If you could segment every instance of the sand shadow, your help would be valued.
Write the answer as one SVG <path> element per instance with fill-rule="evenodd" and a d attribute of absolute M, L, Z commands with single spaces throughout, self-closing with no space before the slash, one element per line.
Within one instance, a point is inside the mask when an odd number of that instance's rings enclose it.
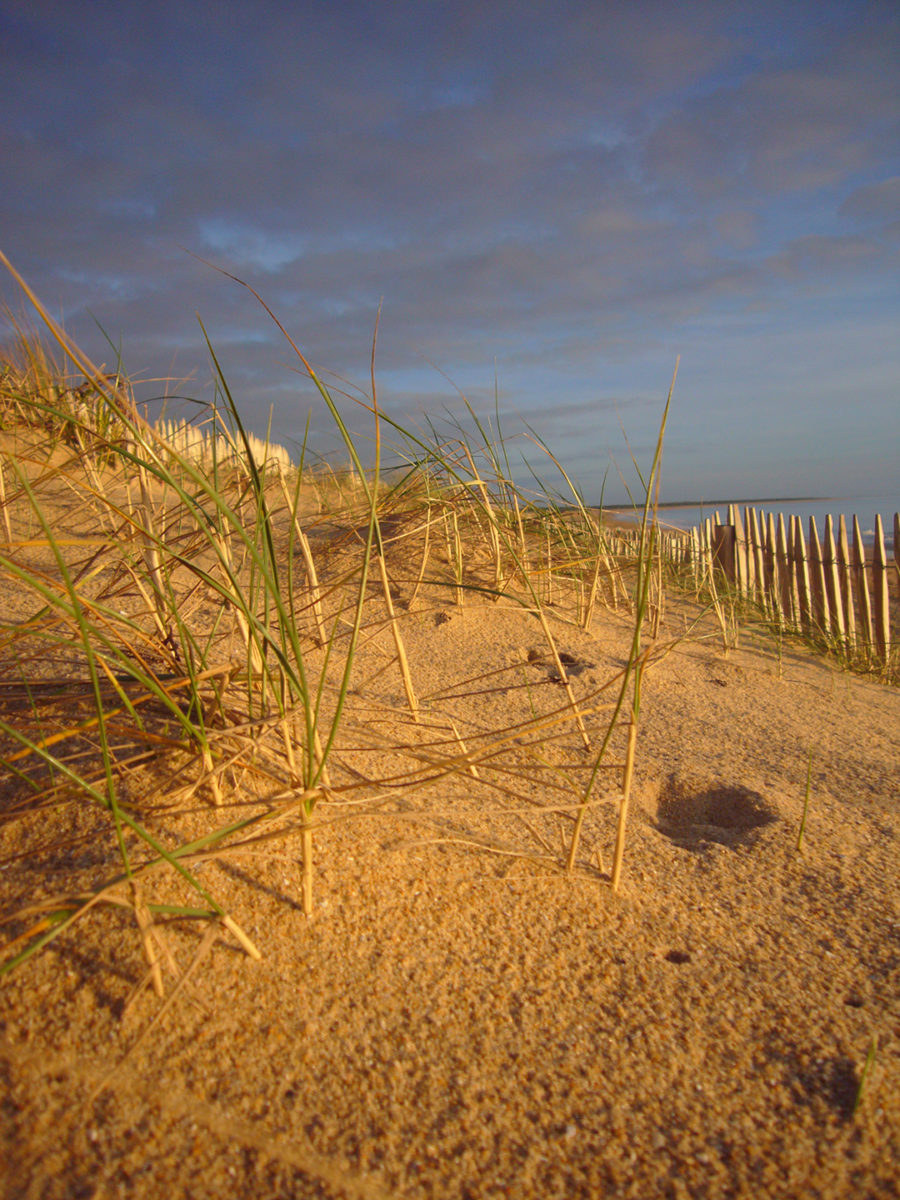
<path fill-rule="evenodd" d="M 696 852 L 702 851 L 707 844 L 714 843 L 734 849 L 742 845 L 751 845 L 757 838 L 759 830 L 779 819 L 777 811 L 761 794 L 739 784 L 708 783 L 702 784 L 672 774 L 661 785 L 655 802 L 654 825 L 665 837 L 678 847 Z"/>
<path fill-rule="evenodd" d="M 855 1109 L 861 1081 L 856 1066 L 851 1059 L 840 1055 L 820 1060 L 814 1068 L 798 1073 L 792 1088 L 796 1102 L 810 1104 L 818 1100 L 830 1108 L 841 1122 L 848 1122 L 852 1117 Z"/>

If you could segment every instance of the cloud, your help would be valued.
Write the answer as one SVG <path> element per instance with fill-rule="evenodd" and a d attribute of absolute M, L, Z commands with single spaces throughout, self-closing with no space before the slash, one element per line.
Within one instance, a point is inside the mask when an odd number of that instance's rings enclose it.
<path fill-rule="evenodd" d="M 644 160 L 648 170 L 664 182 L 713 204 L 717 197 L 749 196 L 757 200 L 788 192 L 800 192 L 837 186 L 854 172 L 882 168 L 892 157 L 891 149 L 900 138 L 900 75 L 897 64 L 900 47 L 900 21 L 894 16 L 876 26 L 870 19 L 851 29 L 825 25 L 789 66 L 779 52 L 761 48 L 761 67 L 722 82 L 664 116 L 647 140 Z"/>
<path fill-rule="evenodd" d="M 542 416 L 577 455 L 581 417 L 614 395 L 642 421 L 642 399 L 666 384 L 678 348 L 698 361 L 690 404 L 702 412 L 740 348 L 787 324 L 797 331 L 796 353 L 830 304 L 851 329 L 864 329 L 876 306 L 889 310 L 899 228 L 895 147 L 900 141 L 900 22 L 892 5 L 830 4 L 597 4 L 563 0 L 553 10 L 535 2 L 247 5 L 223 0 L 213 22 L 199 3 L 161 4 L 97 0 L 90 25 L 75 4 L 48 2 L 37 7 L 5 5 L 0 49 L 6 115 L 0 150 L 10 169 L 0 195 L 3 248 L 76 334 L 110 357 L 93 317 L 116 339 L 124 333 L 128 365 L 145 374 L 183 371 L 209 390 L 210 367 L 197 312 L 252 420 L 263 423 L 270 404 L 284 405 L 283 427 L 294 429 L 316 397 L 291 371 L 291 349 L 249 293 L 185 252 L 197 253 L 255 285 L 311 359 L 365 385 L 376 312 L 383 301 L 377 358 L 384 388 L 404 407 L 420 385 L 425 405 L 455 398 L 427 367 L 433 363 L 489 408 L 495 360 L 511 409 Z M 878 362 L 886 378 L 897 358 L 882 348 Z"/>
<path fill-rule="evenodd" d="M 844 201 L 839 208 L 839 215 L 848 219 L 861 226 L 874 227 L 884 235 L 895 237 L 900 233 L 900 177 L 896 175 L 876 183 L 855 189 Z"/>
<path fill-rule="evenodd" d="M 840 236 L 824 237 L 815 235 L 791 240 L 780 252 L 769 259 L 766 266 L 775 275 L 794 282 L 812 283 L 820 287 L 827 285 L 833 289 L 841 289 L 847 276 L 858 277 L 861 272 L 872 273 L 893 272 L 900 261 L 900 255 L 895 253 L 886 260 L 882 247 L 872 240 L 861 236 Z"/>

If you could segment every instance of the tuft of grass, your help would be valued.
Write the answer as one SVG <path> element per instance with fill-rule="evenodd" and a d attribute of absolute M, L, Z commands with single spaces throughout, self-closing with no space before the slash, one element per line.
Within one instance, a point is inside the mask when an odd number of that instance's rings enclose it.
<path fill-rule="evenodd" d="M 648 612 L 657 526 L 656 513 L 664 436 L 679 365 L 677 360 L 663 412 L 651 467 L 646 481 L 639 472 L 645 495 L 636 563 L 637 577 L 635 591 L 633 631 L 630 652 L 622 676 L 615 708 L 589 778 L 577 815 L 569 850 L 567 865 L 570 872 L 574 866 L 584 821 L 597 777 L 604 760 L 620 715 L 625 709 L 630 691 L 631 697 L 630 716 L 612 866 L 612 884 L 614 892 L 620 888 L 623 865 L 631 787 L 633 780 L 643 681 L 648 658 L 642 647 L 643 628 Z"/>
<path fill-rule="evenodd" d="M 40 845 L 41 814 L 52 809 L 76 827 L 85 808 L 96 817 L 116 857 L 102 878 L 71 894 L 38 896 L 0 916 L 13 931 L 1 951 L 0 973 L 11 970 L 62 934 L 72 936 L 99 905 L 131 915 L 152 986 L 161 995 L 165 973 L 180 975 L 165 931 L 173 919 L 218 924 L 254 958 L 261 953 L 195 866 L 279 837 L 298 837 L 301 908 L 314 908 L 313 842 L 322 804 L 333 819 L 383 795 L 419 791 L 456 777 L 517 816 L 528 836 L 528 850 L 465 842 L 490 851 L 574 870 L 586 821 L 605 806 L 598 781 L 620 774 L 611 885 L 620 888 L 644 676 L 651 657 L 642 640 L 648 618 L 656 637 L 662 600 L 655 513 L 664 433 L 678 368 L 669 387 L 635 541 L 608 532 L 538 434 L 528 433 L 563 481 L 527 492 L 514 483 L 507 440 L 465 402 L 470 425 L 405 429 L 381 410 L 375 380 L 376 327 L 372 342 L 370 395 L 351 399 L 372 423 L 373 461 L 365 462 L 337 400 L 263 299 L 244 283 L 278 327 L 333 421 L 347 456 L 346 472 L 320 464 L 304 438 L 298 466 L 246 429 L 210 337 L 206 341 L 216 380 L 216 400 L 194 425 L 150 424 L 136 407 L 126 375 L 95 368 L 13 270 L 56 346 L 56 360 L 32 338 L 21 367 L 8 363 L 0 383 L 0 418 L 6 428 L 31 429 L 0 462 L 6 545 L 0 547 L 0 575 L 18 588 L 28 615 L 0 627 L 0 732 L 4 786 L 24 798 L 14 811 Z M 406 629 L 465 602 L 514 607 L 535 624 L 550 673 L 538 684 L 521 662 L 500 670 L 503 679 L 463 678 L 442 694 L 420 696 Z M 617 608 L 625 597 L 633 626 L 627 666 L 589 694 L 578 690 L 559 642 L 567 627 L 587 630 L 600 603 Z M 463 697 L 495 687 L 522 689 L 522 711 L 492 728 L 473 721 Z M 206 832 L 185 839 L 161 830 L 152 810 L 161 800 L 173 815 L 206 808 Z M 385 671 L 396 672 L 409 716 L 366 702 L 367 684 Z M 63 494 L 79 512 L 79 527 L 61 534 L 54 517 Z M 401 467 L 389 473 L 381 466 L 387 436 Z M 371 667 L 382 631 L 393 649 Z M 609 761 L 615 739 L 625 741 L 623 762 Z M 534 781 L 547 801 L 535 816 Z"/>

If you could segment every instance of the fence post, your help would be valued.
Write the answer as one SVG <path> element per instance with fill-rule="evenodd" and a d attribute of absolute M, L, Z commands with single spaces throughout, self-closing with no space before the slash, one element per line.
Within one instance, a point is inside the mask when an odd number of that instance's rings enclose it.
<path fill-rule="evenodd" d="M 735 580 L 737 588 L 742 597 L 747 597 L 749 589 L 749 577 L 747 543 L 745 532 L 738 505 L 730 505 L 729 520 L 734 529 L 735 547 Z"/>
<path fill-rule="evenodd" d="M 791 558 L 788 546 L 787 532 L 784 522 L 784 513 L 778 513 L 778 540 L 776 546 L 776 557 L 778 561 L 778 579 L 781 586 L 781 605 L 787 624 L 796 627 L 799 623 L 797 619 L 797 607 L 795 603 L 793 573 L 791 569 Z"/>
<path fill-rule="evenodd" d="M 861 635 L 865 645 L 867 656 L 871 657 L 873 642 L 872 611 L 866 569 L 865 554 L 858 519 L 854 513 L 853 518 L 853 547 L 852 568 L 854 588 L 856 595 Z"/>
<path fill-rule="evenodd" d="M 838 549 L 838 570 L 842 605 L 846 619 L 847 644 L 850 649 L 855 648 L 857 642 L 852 567 L 847 534 L 846 521 L 844 515 L 840 513 L 839 520 Z"/>
<path fill-rule="evenodd" d="M 811 625 L 811 617 L 812 611 L 810 589 L 810 574 L 803 528 L 799 518 L 792 516 L 793 541 L 792 548 L 795 582 L 799 604 L 799 614 L 801 626 L 805 632 L 809 632 Z"/>
<path fill-rule="evenodd" d="M 883 525 L 880 514 L 875 514 L 875 541 L 872 561 L 875 627 L 875 639 L 884 667 L 888 665 L 891 645 L 887 563 L 885 549 Z"/>
<path fill-rule="evenodd" d="M 766 581 L 764 541 L 757 512 L 754 508 L 748 508 L 748 532 L 752 546 L 752 556 L 754 564 L 755 584 L 756 594 L 763 610 L 767 615 L 772 611 Z"/>
<path fill-rule="evenodd" d="M 749 506 L 745 506 L 743 527 L 744 531 L 746 564 L 747 569 L 746 592 L 748 599 L 753 599 L 756 580 L 756 569 L 755 556 L 751 528 L 751 510 Z"/>
<path fill-rule="evenodd" d="M 733 525 L 725 525 L 717 523 L 712 530 L 712 561 L 714 566 L 722 570 L 730 585 L 735 584 L 735 529 Z"/>
<path fill-rule="evenodd" d="M 826 600 L 830 607 L 832 628 L 843 644 L 846 640 L 845 623 L 837 564 L 832 515 L 826 514 L 824 533 L 823 562 L 824 583 Z"/>
<path fill-rule="evenodd" d="M 784 615 L 785 625 L 795 625 L 794 614 L 794 597 L 791 585 L 791 566 L 788 551 L 787 534 L 784 523 L 784 513 L 778 513 L 778 526 L 775 543 L 775 561 L 778 566 L 778 588 L 781 598 L 781 610 Z"/>
<path fill-rule="evenodd" d="M 695 526 L 690 530 L 690 547 L 692 568 L 695 588 L 699 589 L 701 579 L 703 574 L 702 561 L 702 547 L 700 534 L 700 530 Z"/>
<path fill-rule="evenodd" d="M 779 569 L 776 553 L 777 536 L 774 513 L 769 512 L 767 516 L 765 543 L 765 563 L 766 589 L 771 599 L 772 609 L 772 615 L 778 624 L 783 624 L 783 611 Z"/>
<path fill-rule="evenodd" d="M 812 583 L 815 624 L 819 632 L 827 636 L 831 630 L 830 614 L 826 590 L 821 546 L 819 540 L 815 517 L 811 515 L 809 519 L 809 534 Z"/>

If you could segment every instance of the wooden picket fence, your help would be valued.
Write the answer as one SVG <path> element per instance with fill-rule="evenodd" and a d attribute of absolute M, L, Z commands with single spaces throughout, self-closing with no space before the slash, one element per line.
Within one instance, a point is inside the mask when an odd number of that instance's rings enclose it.
<path fill-rule="evenodd" d="M 882 516 L 875 516 L 874 544 L 867 554 L 856 515 L 851 517 L 850 530 L 843 514 L 839 516 L 837 528 L 828 514 L 821 539 L 814 518 L 810 516 L 807 534 L 799 517 L 744 507 L 743 514 L 732 504 L 723 523 L 718 512 L 681 538 L 668 534 L 663 555 L 669 561 L 690 567 L 697 585 L 706 580 L 714 589 L 723 582 L 784 629 L 795 631 L 843 650 L 849 658 L 861 658 L 871 666 L 889 668 L 892 654 L 891 607 L 900 605 L 900 514 L 893 515 L 893 546 L 890 558 L 886 551 Z"/>

